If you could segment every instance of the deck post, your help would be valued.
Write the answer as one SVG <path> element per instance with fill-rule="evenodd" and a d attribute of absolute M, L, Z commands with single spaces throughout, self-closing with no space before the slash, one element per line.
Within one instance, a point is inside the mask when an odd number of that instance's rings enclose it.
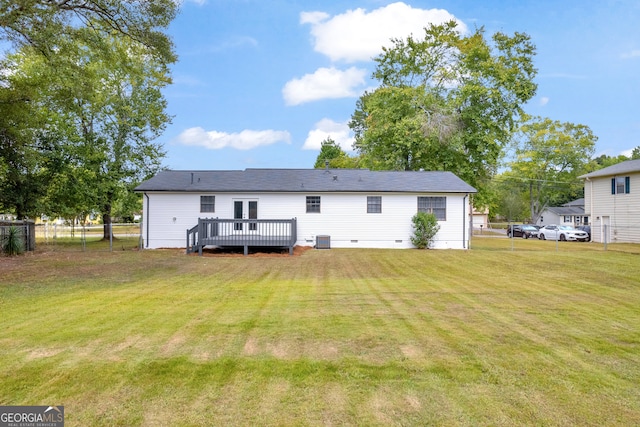
<path fill-rule="evenodd" d="M 295 244 L 297 240 L 297 218 L 292 218 L 291 223 L 291 238 L 290 242 L 289 251 L 290 256 L 293 256 L 294 248 Z"/>
<path fill-rule="evenodd" d="M 199 218 L 198 221 L 198 233 L 197 242 L 198 246 L 199 256 L 202 256 L 203 252 L 203 247 L 202 243 L 203 235 L 203 223 L 201 218 Z"/>

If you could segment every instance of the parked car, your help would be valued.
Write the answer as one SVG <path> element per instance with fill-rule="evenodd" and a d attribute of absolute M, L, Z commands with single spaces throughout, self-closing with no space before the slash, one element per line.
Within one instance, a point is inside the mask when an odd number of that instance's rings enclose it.
<path fill-rule="evenodd" d="M 579 225 L 581 226 L 577 226 L 576 229 L 586 232 L 588 235 L 588 241 L 591 241 L 591 229 L 590 225 Z"/>
<path fill-rule="evenodd" d="M 507 236 L 511 238 L 512 237 L 521 237 L 525 239 L 532 237 L 538 237 L 538 226 L 531 224 L 523 224 L 521 225 L 517 224 L 515 225 L 511 225 L 507 227 Z"/>
<path fill-rule="evenodd" d="M 539 229 L 538 234 L 538 238 L 542 240 L 578 241 L 587 241 L 589 237 L 586 232 L 567 225 L 560 225 L 550 224 Z"/>

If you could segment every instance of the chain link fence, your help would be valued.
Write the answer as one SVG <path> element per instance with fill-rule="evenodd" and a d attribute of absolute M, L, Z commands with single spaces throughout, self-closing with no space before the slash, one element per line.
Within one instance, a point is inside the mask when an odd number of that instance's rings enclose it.
<path fill-rule="evenodd" d="M 34 251 L 36 243 L 35 234 L 35 225 L 33 221 L 12 221 L 2 220 L 0 223 L 0 254 L 4 252 L 7 248 L 6 247 L 9 243 L 9 239 L 16 239 L 19 248 L 19 252 L 30 251 Z"/>
<path fill-rule="evenodd" d="M 525 237 L 518 233 L 512 239 L 508 231 L 511 227 L 522 223 L 492 222 L 473 228 L 473 239 L 496 239 L 497 243 L 492 244 L 498 248 L 503 248 L 508 250 L 547 251 L 552 250 L 559 251 L 565 249 L 577 250 L 581 248 L 587 250 L 600 250 L 604 251 L 611 250 L 625 252 L 640 253 L 640 226 L 624 226 L 607 224 L 593 225 L 588 228 L 589 237 L 586 242 L 578 241 L 563 241 L 560 232 L 550 236 L 545 236 L 544 240 L 534 237 Z"/>
<path fill-rule="evenodd" d="M 113 224 L 105 230 L 105 225 L 77 225 L 73 226 L 56 224 L 36 224 L 35 230 L 36 243 L 39 249 L 51 251 L 106 251 L 137 250 L 141 245 L 141 230 L 139 224 Z"/>

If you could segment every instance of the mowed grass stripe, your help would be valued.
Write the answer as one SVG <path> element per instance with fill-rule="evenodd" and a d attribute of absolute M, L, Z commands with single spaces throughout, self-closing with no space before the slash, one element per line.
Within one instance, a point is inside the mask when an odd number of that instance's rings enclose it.
<path fill-rule="evenodd" d="M 489 241 L 475 243 L 472 251 L 426 251 L 342 250 L 314 251 L 292 258 L 226 258 L 188 257 L 174 251 L 125 252 L 74 257 L 58 253 L 25 257 L 18 263 L 1 258 L 0 301 L 0 404 L 30 404 L 55 401 L 65 405 L 69 425 L 492 425 L 631 425 L 640 423 L 640 359 L 639 267 L 636 254 L 596 251 L 589 245 L 560 246 L 561 251 L 510 251 Z M 535 248 L 555 247 L 553 242 L 531 242 Z"/>

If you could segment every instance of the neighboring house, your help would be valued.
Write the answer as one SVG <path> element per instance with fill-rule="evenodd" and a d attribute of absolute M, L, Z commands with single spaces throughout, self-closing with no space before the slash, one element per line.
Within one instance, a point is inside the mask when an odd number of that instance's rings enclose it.
<path fill-rule="evenodd" d="M 581 198 L 565 204 L 559 207 L 548 207 L 543 210 L 537 222 L 538 225 L 542 226 L 550 224 L 579 226 L 578 225 L 589 225 L 589 216 L 585 214 L 584 203 L 585 203 L 584 198 Z"/>
<path fill-rule="evenodd" d="M 480 229 L 482 228 L 487 229 L 489 224 L 489 219 L 488 221 L 489 213 L 489 209 L 485 208 L 481 210 L 477 209 L 474 206 L 472 213 L 472 222 L 473 228 Z"/>
<path fill-rule="evenodd" d="M 578 177 L 585 180 L 585 213 L 590 216 L 592 241 L 601 242 L 633 242 L 640 243 L 640 159 L 626 161 Z"/>
<path fill-rule="evenodd" d="M 319 236 L 329 239 L 331 247 L 362 248 L 411 248 L 413 231 L 411 218 L 419 211 L 433 212 L 438 217 L 440 228 L 431 247 L 461 249 L 468 248 L 471 226 L 470 194 L 476 193 L 475 189 L 450 172 L 410 172 L 333 169 L 248 169 L 241 171 L 162 171 L 136 188 L 137 192 L 143 193 L 143 207 L 142 230 L 145 248 L 175 248 L 187 246 L 188 229 L 193 234 L 192 238 L 214 237 L 219 241 L 224 237 L 231 237 L 256 239 L 277 221 L 295 219 L 294 234 L 295 245 L 314 246 Z M 211 229 L 198 228 L 199 218 L 212 218 Z"/>

